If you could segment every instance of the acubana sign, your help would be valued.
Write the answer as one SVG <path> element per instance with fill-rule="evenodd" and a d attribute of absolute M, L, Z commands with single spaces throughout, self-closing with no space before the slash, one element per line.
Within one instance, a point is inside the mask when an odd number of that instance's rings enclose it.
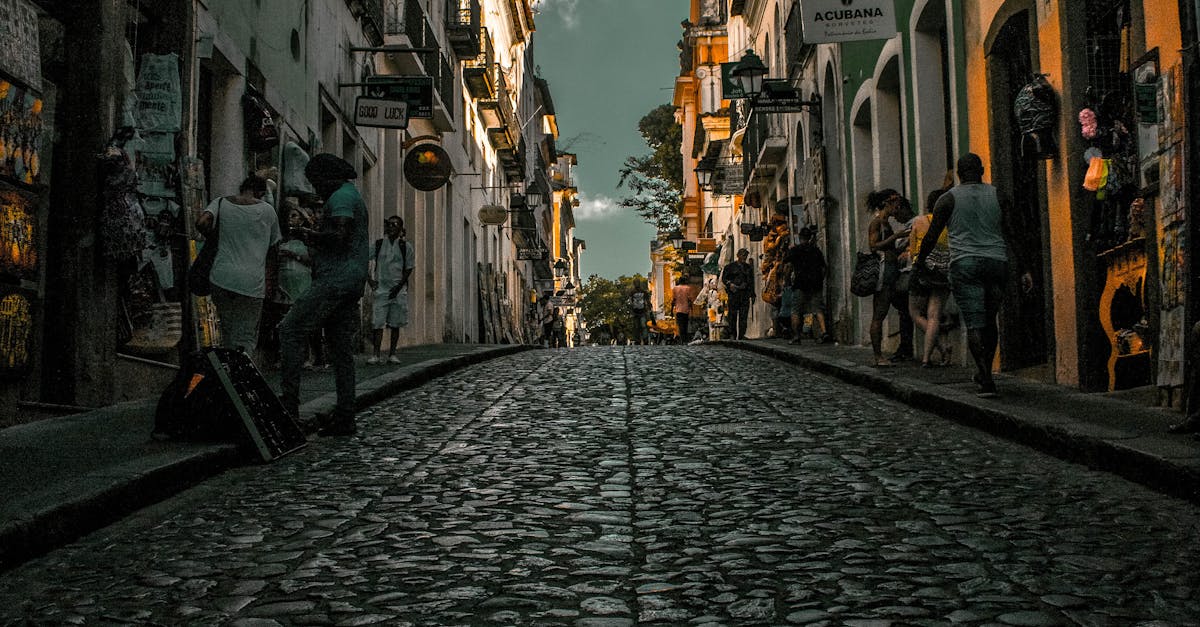
<path fill-rule="evenodd" d="M 895 0 L 801 0 L 800 6 L 803 28 L 803 40 L 806 44 L 831 43 L 891 38 L 897 34 Z"/>

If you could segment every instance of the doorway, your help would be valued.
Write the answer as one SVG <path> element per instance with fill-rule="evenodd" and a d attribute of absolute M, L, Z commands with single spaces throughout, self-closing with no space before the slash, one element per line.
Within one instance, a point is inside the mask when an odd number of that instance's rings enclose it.
<path fill-rule="evenodd" d="M 1015 255 L 1025 261 L 1026 269 L 1033 275 L 1034 287 L 1032 293 L 1023 293 L 1017 272 L 1010 272 L 1003 306 L 1000 313 L 1000 367 L 1004 372 L 1047 364 L 1054 349 L 1050 342 L 1052 321 L 1046 301 L 1044 273 L 1044 245 L 1047 226 L 1046 189 L 1042 161 L 1021 156 L 1020 131 L 1013 114 L 1013 104 L 1020 89 L 1033 78 L 1036 53 L 1029 9 L 1012 14 L 998 32 L 987 59 L 988 92 L 991 111 L 991 183 L 1012 200 L 1012 208 L 1003 215 L 1007 233 L 1015 234 L 1009 243 Z M 1010 266 L 1015 270 L 1015 260 L 1010 260 Z"/>

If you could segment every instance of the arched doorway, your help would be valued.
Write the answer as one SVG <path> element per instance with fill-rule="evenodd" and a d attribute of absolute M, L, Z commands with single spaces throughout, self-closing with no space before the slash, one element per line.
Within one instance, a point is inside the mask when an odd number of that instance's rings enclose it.
<path fill-rule="evenodd" d="M 946 171 L 952 168 L 955 160 L 953 113 L 953 90 L 947 22 L 946 3 L 940 0 L 930 0 L 913 20 L 912 47 L 913 98 L 914 104 L 917 181 L 917 189 L 913 201 L 915 206 L 920 206 L 930 191 L 940 188 Z"/>
<path fill-rule="evenodd" d="M 987 74 L 990 114 L 991 172 L 987 175 L 1000 192 L 1011 199 L 1013 208 L 1004 215 L 1006 230 L 1014 238 L 1009 243 L 1015 254 L 1025 261 L 1034 278 L 1034 293 L 1026 294 L 1022 291 L 1016 273 L 1011 272 L 1000 317 L 1000 364 L 1002 370 L 1009 371 L 1045 364 L 1053 353 L 1051 319 L 1046 301 L 1043 261 L 1045 235 L 1047 227 L 1046 186 L 1041 162 L 1020 155 L 1020 132 L 1014 120 L 1013 103 L 1020 88 L 1030 80 L 1037 66 L 1036 33 L 1031 32 L 1031 10 L 1025 9 L 1012 14 L 997 31 L 987 58 Z"/>
<path fill-rule="evenodd" d="M 857 243 L 856 250 L 867 250 L 867 238 L 866 227 L 869 221 L 865 217 L 867 195 L 875 189 L 875 147 L 871 116 L 872 101 L 868 99 L 863 101 L 856 111 L 852 113 L 851 136 L 851 148 L 855 198 L 849 200 L 847 212 L 856 218 L 850 221 L 850 228 L 854 230 L 850 235 L 851 240 Z M 854 318 L 853 336 L 852 341 L 857 342 L 865 340 L 865 330 L 869 327 L 871 314 L 869 306 L 860 306 Z M 838 320 L 840 334 L 842 321 Z M 845 272 L 853 272 L 848 267 Z M 838 337 L 844 341 L 850 339 Z"/>
<path fill-rule="evenodd" d="M 899 57 L 894 55 L 885 64 L 876 82 L 874 104 L 875 112 L 876 188 L 894 188 L 903 192 L 906 188 L 907 174 L 907 161 L 905 157 L 902 109 L 902 96 Z"/>

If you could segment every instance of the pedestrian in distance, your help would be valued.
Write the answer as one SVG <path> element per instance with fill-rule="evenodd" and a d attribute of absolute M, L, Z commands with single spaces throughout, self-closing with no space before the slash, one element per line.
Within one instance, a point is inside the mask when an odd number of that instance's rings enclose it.
<path fill-rule="evenodd" d="M 976 367 L 975 381 L 980 397 L 996 397 L 997 389 L 991 371 L 998 343 L 997 315 L 1003 298 L 1008 269 L 1007 235 L 1004 230 L 1003 215 L 1009 205 L 1001 197 L 995 187 L 982 181 L 984 170 L 980 156 L 968 152 L 957 160 L 957 171 L 960 182 L 937 200 L 929 230 L 924 236 L 915 266 L 917 272 L 925 273 L 925 262 L 934 249 L 943 230 L 948 230 L 951 255 L 950 274 L 951 289 L 967 332 L 968 346 Z M 1027 294 L 1033 289 L 1032 274 L 1021 269 L 1021 286 Z M 1014 261 L 1021 266 L 1020 258 Z"/>
<path fill-rule="evenodd" d="M 381 350 L 384 327 L 389 331 L 389 342 L 388 363 L 396 364 L 401 363 L 396 354 L 400 328 L 407 326 L 409 314 L 408 293 L 409 280 L 415 266 L 413 245 L 407 241 L 403 220 L 398 216 L 390 216 L 384 222 L 384 237 L 375 241 L 373 257 L 374 277 L 368 280 L 373 291 L 372 318 L 374 354 L 366 362 L 370 364 L 382 363 Z"/>
<path fill-rule="evenodd" d="M 785 257 L 787 273 L 791 278 L 791 323 L 794 334 L 790 344 L 800 344 L 804 315 L 813 315 L 814 334 L 823 343 L 833 342 L 825 321 L 824 282 L 827 268 L 823 253 L 813 242 L 813 231 L 805 226 L 798 231 L 796 245 L 790 248 Z"/>
<path fill-rule="evenodd" d="M 672 289 L 672 308 L 675 318 L 679 343 L 686 344 L 690 342 L 691 338 L 689 325 L 690 311 L 697 292 L 686 275 L 681 275 Z"/>
<path fill-rule="evenodd" d="M 258 327 L 266 291 L 267 260 L 275 258 L 275 247 L 283 240 L 275 209 L 263 199 L 268 193 L 267 180 L 252 174 L 242 182 L 236 195 L 219 198 L 209 204 L 196 221 L 197 230 L 206 236 L 219 235 L 219 246 L 210 274 L 212 286 L 211 299 L 217 310 L 220 322 L 221 346 L 239 349 L 254 358 L 258 343 Z"/>
<path fill-rule="evenodd" d="M 368 216 L 362 197 L 352 182 L 358 176 L 351 165 L 335 155 L 324 153 L 314 156 L 305 167 L 305 174 L 325 203 L 324 217 L 317 229 L 298 229 L 298 236 L 313 253 L 313 280 L 309 289 L 297 299 L 279 326 L 282 355 L 282 400 L 286 409 L 297 417 L 299 413 L 299 395 L 305 344 L 315 329 L 325 327 L 335 380 L 336 404 L 332 414 L 323 421 L 318 432 L 322 435 L 343 436 L 355 433 L 355 387 L 354 340 L 359 328 L 359 303 L 369 276 L 369 259 Z"/>
<path fill-rule="evenodd" d="M 728 317 L 727 322 L 729 331 L 734 339 L 746 339 L 749 309 L 755 298 L 754 271 L 752 267 L 748 262 L 750 251 L 744 247 L 737 251 L 735 261 L 725 266 L 720 277 L 725 288 L 727 296 Z"/>
<path fill-rule="evenodd" d="M 311 226 L 308 217 L 300 207 L 289 199 L 285 202 L 283 239 L 278 248 L 277 288 L 275 292 L 275 300 L 281 309 L 280 320 L 296 301 L 308 288 L 312 281 L 312 257 L 306 245 L 296 235 L 299 229 Z M 310 337 L 310 354 L 317 364 L 324 361 L 319 332 Z M 312 365 L 307 361 L 305 366 Z"/>
<path fill-rule="evenodd" d="M 884 357 L 882 352 L 883 324 L 892 306 L 898 273 L 898 256 L 897 241 L 910 235 L 907 230 L 896 230 L 892 225 L 890 219 L 894 217 L 900 206 L 901 195 L 895 190 L 889 188 L 869 193 L 867 200 L 868 210 L 874 213 L 868 225 L 868 245 L 871 251 L 881 256 L 881 276 L 879 288 L 872 296 L 872 318 L 869 328 L 875 367 L 886 367 L 894 365 L 892 361 Z M 907 303 L 904 309 L 907 316 Z"/>
<path fill-rule="evenodd" d="M 890 219 L 891 224 L 896 232 L 904 234 L 895 241 L 897 260 L 897 269 L 896 280 L 892 287 L 889 305 L 896 310 L 899 339 L 899 344 L 889 361 L 895 363 L 912 360 L 914 355 L 914 323 L 910 315 L 909 294 L 913 256 L 908 252 L 912 225 L 916 215 L 909 200 L 901 195 Z"/>
<path fill-rule="evenodd" d="M 566 337 L 565 322 L 560 307 L 554 307 L 551 312 L 549 323 L 550 333 L 550 348 L 566 348 Z"/>
<path fill-rule="evenodd" d="M 627 301 L 631 313 L 633 334 L 632 339 L 634 344 L 647 344 L 647 314 L 650 300 L 650 296 L 644 279 L 635 278 L 632 289 Z"/>
<path fill-rule="evenodd" d="M 925 260 L 925 266 L 920 273 L 914 267 L 908 298 L 910 315 L 915 325 L 922 329 L 924 335 L 921 356 L 921 368 L 927 368 L 947 364 L 949 360 L 949 349 L 941 346 L 942 312 L 950 293 L 948 273 L 950 254 L 948 233 L 944 231 L 938 238 L 933 251 Z M 935 202 L 949 189 L 948 184 L 945 188 L 932 191 L 926 201 L 926 212 L 914 218 L 910 238 L 910 255 L 914 260 L 918 258 L 921 245 L 929 229 Z M 934 349 L 939 349 L 941 360 L 937 362 L 931 361 Z"/>

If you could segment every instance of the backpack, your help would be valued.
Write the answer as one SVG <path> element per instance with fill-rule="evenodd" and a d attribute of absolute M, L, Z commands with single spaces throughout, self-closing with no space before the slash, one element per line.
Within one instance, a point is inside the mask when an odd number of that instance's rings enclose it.
<path fill-rule="evenodd" d="M 642 292 L 635 292 L 631 297 L 631 308 L 635 310 L 643 310 L 645 307 L 645 294 Z"/>
<path fill-rule="evenodd" d="M 376 239 L 375 246 L 374 258 L 376 265 L 376 272 L 378 275 L 379 256 L 382 246 L 383 238 Z M 400 246 L 401 258 L 401 267 L 406 269 L 407 263 L 407 241 L 404 239 L 404 245 Z"/>

